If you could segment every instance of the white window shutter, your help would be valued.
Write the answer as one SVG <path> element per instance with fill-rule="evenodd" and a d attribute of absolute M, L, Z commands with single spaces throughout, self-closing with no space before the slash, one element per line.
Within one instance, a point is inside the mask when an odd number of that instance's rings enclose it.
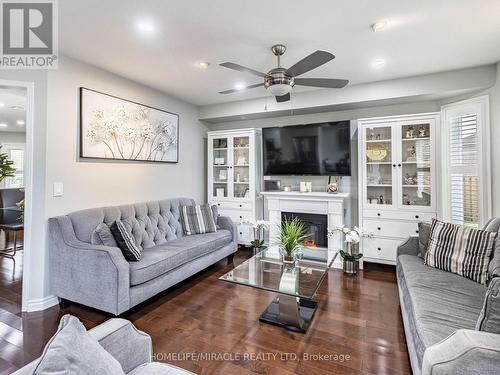
<path fill-rule="evenodd" d="M 487 98 L 483 97 L 476 100 L 462 102 L 443 107 L 443 135 L 444 139 L 443 152 L 443 180 L 444 218 L 455 224 L 478 227 L 487 219 L 490 212 L 488 208 L 491 204 L 489 182 L 489 123 L 487 123 Z"/>

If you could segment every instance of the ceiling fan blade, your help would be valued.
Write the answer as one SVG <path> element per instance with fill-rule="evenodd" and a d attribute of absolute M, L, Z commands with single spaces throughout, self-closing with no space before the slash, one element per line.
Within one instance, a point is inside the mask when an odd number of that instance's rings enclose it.
<path fill-rule="evenodd" d="M 339 79 L 307 78 L 294 78 L 295 85 L 310 86 L 314 87 L 335 88 L 342 88 L 346 86 L 349 82 L 348 80 Z"/>
<path fill-rule="evenodd" d="M 289 101 L 290 99 L 290 93 L 280 96 L 277 96 L 275 97 L 277 102 L 279 103 Z"/>
<path fill-rule="evenodd" d="M 336 56 L 326 51 L 318 50 L 304 58 L 288 69 L 288 73 L 295 77 L 305 73 L 318 67 L 334 59 Z"/>
<path fill-rule="evenodd" d="M 257 83 L 259 84 L 254 84 L 243 88 L 241 89 L 232 89 L 219 92 L 221 94 L 228 94 L 238 92 L 245 90 L 254 88 L 262 86 L 264 86 L 264 83 Z"/>
<path fill-rule="evenodd" d="M 231 69 L 243 72 L 248 72 L 257 76 L 265 78 L 266 74 L 247 67 L 245 67 L 241 65 L 229 62 L 225 62 L 218 65 Z"/>

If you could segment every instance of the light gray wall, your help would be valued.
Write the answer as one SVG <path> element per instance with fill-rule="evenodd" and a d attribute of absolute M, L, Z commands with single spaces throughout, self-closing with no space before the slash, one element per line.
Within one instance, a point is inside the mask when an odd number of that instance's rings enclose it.
<path fill-rule="evenodd" d="M 26 133 L 16 132 L 0 132 L 0 144 L 5 143 L 25 143 L 26 139 Z"/>
<path fill-rule="evenodd" d="M 207 129 L 197 118 L 197 108 L 160 92 L 74 60 L 66 58 L 59 62 L 60 70 L 49 72 L 47 151 L 47 217 L 58 215 L 85 208 L 137 202 L 183 196 L 191 197 L 200 202 L 205 200 L 205 184 L 203 177 L 206 168 L 205 163 L 204 143 Z M 114 161 L 98 161 L 79 158 L 78 138 L 79 128 L 79 90 L 81 86 L 179 114 L 179 163 L 175 164 Z M 51 195 L 54 182 L 64 182 L 64 196 L 55 198 Z"/>

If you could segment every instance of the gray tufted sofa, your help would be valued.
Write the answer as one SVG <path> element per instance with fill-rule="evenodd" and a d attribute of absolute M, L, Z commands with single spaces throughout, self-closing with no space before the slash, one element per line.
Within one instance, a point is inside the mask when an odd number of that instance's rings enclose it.
<path fill-rule="evenodd" d="M 192 199 L 180 198 L 112 207 L 88 209 L 49 219 L 50 247 L 50 276 L 52 292 L 58 297 L 118 315 L 226 257 L 230 257 L 237 249 L 236 228 L 228 217 L 218 217 L 217 223 L 219 228 L 216 232 L 199 235 L 185 236 L 180 221 L 180 206 L 196 204 Z M 136 241 L 143 249 L 141 261 L 127 263 L 119 248 L 100 245 L 93 234 L 97 225 L 104 222 L 109 225 L 119 218 L 130 228 Z"/>

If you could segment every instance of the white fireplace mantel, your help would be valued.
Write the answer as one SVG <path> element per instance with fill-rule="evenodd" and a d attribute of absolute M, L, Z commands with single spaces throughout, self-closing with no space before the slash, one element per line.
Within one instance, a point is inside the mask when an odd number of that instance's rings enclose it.
<path fill-rule="evenodd" d="M 306 193 L 277 191 L 279 192 L 260 192 L 267 199 L 268 220 L 272 223 L 270 231 L 270 238 L 278 238 L 281 221 L 281 212 L 287 212 L 317 214 L 327 215 L 328 228 L 331 228 L 344 225 L 350 226 L 350 195 L 346 193 L 331 194 L 324 192 L 314 192 Z M 341 247 L 343 247 L 341 234 L 328 237 L 328 258 L 330 262 Z M 342 267 L 341 259 L 338 255 L 333 263 L 333 267 L 338 268 Z"/>

